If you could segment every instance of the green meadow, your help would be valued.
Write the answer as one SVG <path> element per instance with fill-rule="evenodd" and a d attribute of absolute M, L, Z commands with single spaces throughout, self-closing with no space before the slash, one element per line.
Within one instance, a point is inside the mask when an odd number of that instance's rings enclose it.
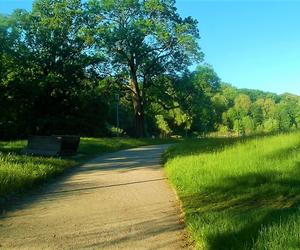
<path fill-rule="evenodd" d="M 268 249 L 276 250 L 300 248 L 300 132 L 293 132 L 286 134 L 238 139 L 228 138 L 191 139 L 173 146 L 165 153 L 167 174 L 175 187 L 182 202 L 186 224 L 197 249 Z"/>
<path fill-rule="evenodd" d="M 51 178 L 61 174 L 66 168 L 73 167 L 101 154 L 129 148 L 152 144 L 157 144 L 169 142 L 172 140 L 154 139 L 156 140 L 148 139 L 116 138 L 82 138 L 78 154 L 76 157 L 54 158 L 28 156 L 22 155 L 22 151 L 26 145 L 26 141 L 22 141 L 0 142 L 0 198 L 35 187 L 38 184 L 43 183 Z"/>

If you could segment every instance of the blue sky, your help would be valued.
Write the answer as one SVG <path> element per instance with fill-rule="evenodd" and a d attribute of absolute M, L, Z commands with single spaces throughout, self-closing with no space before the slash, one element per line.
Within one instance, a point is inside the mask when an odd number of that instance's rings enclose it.
<path fill-rule="evenodd" d="M 231 0 L 177 0 L 178 11 L 184 16 L 192 16 L 198 20 L 201 37 L 200 46 L 205 54 L 205 62 L 212 65 L 222 80 L 230 83 L 238 87 L 260 89 L 278 93 L 289 92 L 300 95 L 300 1 L 278 1 L 265 0 L 261 1 Z M 21 8 L 30 9 L 32 0 L 0 0 L 0 12 L 5 13 L 9 13 L 16 8 Z"/>

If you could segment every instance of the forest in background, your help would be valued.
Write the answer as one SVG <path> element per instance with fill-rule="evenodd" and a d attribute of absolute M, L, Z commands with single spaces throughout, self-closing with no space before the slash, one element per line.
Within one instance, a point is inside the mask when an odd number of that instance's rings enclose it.
<path fill-rule="evenodd" d="M 30 134 L 48 135 L 53 134 L 78 134 L 82 136 L 107 136 L 124 135 L 142 137 L 155 135 L 165 137 L 173 135 L 203 135 L 214 132 L 225 135 L 246 135 L 254 133 L 285 131 L 298 128 L 300 124 L 300 97 L 292 94 L 278 95 L 257 90 L 239 89 L 221 81 L 211 65 L 204 64 L 204 55 L 198 44 L 200 36 L 197 26 L 197 21 L 191 17 L 183 18 L 177 13 L 174 0 L 150 0 L 146 1 L 132 0 L 92 0 L 85 2 L 78 0 L 36 0 L 31 11 L 15 10 L 11 15 L 0 15 L 0 139 L 26 138 Z"/>

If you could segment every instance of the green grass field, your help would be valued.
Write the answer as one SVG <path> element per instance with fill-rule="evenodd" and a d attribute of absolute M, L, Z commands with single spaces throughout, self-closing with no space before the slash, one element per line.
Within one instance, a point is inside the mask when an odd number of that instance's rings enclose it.
<path fill-rule="evenodd" d="M 268 249 L 273 250 L 300 249 L 300 131 L 286 134 L 244 139 L 217 139 L 211 138 L 185 141 L 170 148 L 166 153 L 166 170 L 182 201 L 187 226 L 198 249 Z"/>
<path fill-rule="evenodd" d="M 50 178 L 62 173 L 66 168 L 71 167 L 84 162 L 98 155 L 123 149 L 136 147 L 144 145 L 166 143 L 171 141 L 156 139 L 155 140 L 147 139 L 113 138 L 82 138 L 80 145 L 78 157 L 57 158 L 35 157 L 22 155 L 21 152 L 26 145 L 26 141 L 0 142 L 0 198 L 2 198 L 17 192 L 24 191 L 44 182 Z"/>

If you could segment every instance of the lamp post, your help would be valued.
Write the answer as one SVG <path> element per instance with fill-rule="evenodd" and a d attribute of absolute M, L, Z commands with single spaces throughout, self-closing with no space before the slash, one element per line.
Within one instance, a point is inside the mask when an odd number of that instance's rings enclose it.
<path fill-rule="evenodd" d="M 115 94 L 116 104 L 116 125 L 119 130 L 119 101 L 120 97 L 119 94 Z"/>

